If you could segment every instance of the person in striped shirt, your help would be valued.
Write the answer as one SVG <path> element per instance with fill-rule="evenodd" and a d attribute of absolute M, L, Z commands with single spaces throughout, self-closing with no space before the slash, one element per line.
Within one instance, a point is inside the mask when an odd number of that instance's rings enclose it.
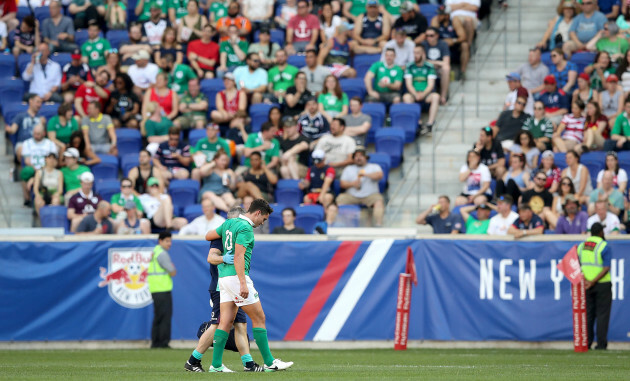
<path fill-rule="evenodd" d="M 566 152 L 569 150 L 574 150 L 579 153 L 583 151 L 582 143 L 584 139 L 584 129 L 585 119 L 583 113 L 585 106 L 581 99 L 576 99 L 571 106 L 571 113 L 564 116 L 561 121 L 556 131 L 553 136 L 553 144 L 558 152 Z"/>

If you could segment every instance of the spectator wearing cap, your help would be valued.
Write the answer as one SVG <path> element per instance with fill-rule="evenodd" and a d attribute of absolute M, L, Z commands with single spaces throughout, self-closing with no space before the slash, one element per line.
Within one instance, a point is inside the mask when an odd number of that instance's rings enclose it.
<path fill-rule="evenodd" d="M 161 43 L 163 34 L 167 27 L 171 26 L 170 22 L 163 15 L 164 9 L 156 2 L 151 1 L 150 12 L 150 18 L 142 24 L 142 35 L 146 37 L 147 42 L 153 47 L 158 47 Z"/>
<path fill-rule="evenodd" d="M 201 203 L 203 214 L 181 228 L 179 235 L 195 235 L 204 236 L 209 231 L 217 229 L 225 220 L 225 218 L 215 213 L 215 207 L 210 199 L 206 198 Z"/>
<path fill-rule="evenodd" d="M 591 227 L 596 223 L 600 223 L 604 228 L 604 233 L 607 235 L 616 235 L 620 233 L 621 225 L 620 221 L 617 215 L 616 215 L 609 210 L 610 208 L 608 200 L 599 200 L 595 202 L 594 213 L 588 218 L 587 223 L 587 231 L 591 232 L 590 231 Z"/>
<path fill-rule="evenodd" d="M 96 101 L 90 103 L 87 108 L 87 115 L 81 119 L 81 128 L 84 134 L 85 141 L 87 147 L 92 149 L 96 154 L 105 153 L 113 155 L 117 155 L 117 138 L 111 116 L 101 113 L 101 104 Z"/>
<path fill-rule="evenodd" d="M 344 118 L 346 126 L 344 133 L 354 139 L 357 146 L 365 146 L 366 144 L 367 135 L 372 125 L 372 117 L 362 112 L 362 107 L 363 103 L 360 97 L 356 96 L 350 99 L 349 106 L 350 112 Z"/>
<path fill-rule="evenodd" d="M 94 193 L 93 190 L 94 176 L 89 172 L 85 172 L 80 175 L 80 186 L 77 192 L 73 196 L 69 198 L 68 205 L 67 217 L 71 222 L 71 231 L 76 232 L 78 225 L 86 215 L 94 213 L 99 202 L 103 199 Z M 110 211 L 106 214 L 109 215 Z"/>
<path fill-rule="evenodd" d="M 45 165 L 35 172 L 32 189 L 33 189 L 35 210 L 38 214 L 42 206 L 49 205 L 57 206 L 61 204 L 63 193 L 63 173 L 57 168 L 58 164 L 58 158 L 56 154 L 52 152 L 45 157 Z"/>
<path fill-rule="evenodd" d="M 244 65 L 248 50 L 248 42 L 245 40 L 241 40 L 238 29 L 236 25 L 230 25 L 227 32 L 228 38 L 227 40 L 221 42 L 219 46 L 219 67 L 217 67 L 217 77 L 222 77 L 225 73 L 234 71 L 238 67 Z"/>
<path fill-rule="evenodd" d="M 516 72 L 512 72 L 505 76 L 508 85 L 509 91 L 506 97 L 504 104 L 503 110 L 513 110 L 518 96 L 523 97 L 527 99 L 527 103 L 524 109 L 525 112 L 529 114 L 533 114 L 533 97 L 531 96 L 526 88 L 522 86 L 520 74 Z"/>
<path fill-rule="evenodd" d="M 82 118 L 87 116 L 88 105 L 93 102 L 99 102 L 101 108 L 103 110 L 110 95 L 110 90 L 106 88 L 111 76 L 109 74 L 106 70 L 101 70 L 96 76 L 95 82 L 87 81 L 80 85 L 75 94 L 74 101 L 74 106 L 78 117 Z"/>
<path fill-rule="evenodd" d="M 71 52 L 71 61 L 65 65 L 62 69 L 61 91 L 64 95 L 64 103 L 72 103 L 74 99 L 74 94 L 81 84 L 85 83 L 87 81 L 93 81 L 92 72 L 87 64 L 81 61 L 81 53 L 78 48 Z"/>
<path fill-rule="evenodd" d="M 219 125 L 212 123 L 206 124 L 206 136 L 198 141 L 190 150 L 196 168 L 192 170 L 191 178 L 199 181 L 210 174 L 214 167 L 213 160 L 216 154 L 221 150 L 226 153 L 229 160 L 231 157 L 231 152 L 229 143 L 223 138 L 219 136 Z"/>
<path fill-rule="evenodd" d="M 168 140 L 160 144 L 155 155 L 154 165 L 161 172 L 163 179 L 169 181 L 173 179 L 188 179 L 190 174 L 189 169 L 192 159 L 189 146 L 180 140 L 180 129 L 171 126 L 168 133 Z"/>
<path fill-rule="evenodd" d="M 144 50 L 139 50 L 133 57 L 135 63 L 129 67 L 127 73 L 134 84 L 134 93 L 142 99 L 148 89 L 156 83 L 156 79 L 160 69 L 156 64 L 149 62 L 150 58 L 150 54 Z"/>
<path fill-rule="evenodd" d="M 217 31 L 220 35 L 220 41 L 224 41 L 228 39 L 228 27 L 231 25 L 236 25 L 238 29 L 241 39 L 247 40 L 252 30 L 252 25 L 249 19 L 241 14 L 241 4 L 237 1 L 231 1 L 228 6 L 227 15 L 219 19 L 216 25 Z"/>
<path fill-rule="evenodd" d="M 180 99 L 179 106 L 179 110 L 182 114 L 174 121 L 174 125 L 181 129 L 188 130 L 193 128 L 198 129 L 204 128 L 207 123 L 206 117 L 209 105 L 207 96 L 200 91 L 200 84 L 198 78 L 193 78 L 188 81 L 186 91 Z"/>
<path fill-rule="evenodd" d="M 396 57 L 394 63 L 399 66 L 404 70 L 409 65 L 414 62 L 414 49 L 415 45 L 414 42 L 407 38 L 406 31 L 400 28 L 393 31 L 393 38 L 386 43 L 381 54 L 381 61 L 385 61 L 385 53 L 387 49 L 394 49 L 396 53 Z"/>
<path fill-rule="evenodd" d="M 309 2 L 306 0 L 298 0 L 297 5 L 297 14 L 289 20 L 286 31 L 286 43 L 285 48 L 288 54 L 291 55 L 304 52 L 310 49 L 315 49 L 319 35 L 320 24 L 317 16 L 309 13 Z"/>
<path fill-rule="evenodd" d="M 490 216 L 491 212 L 495 207 L 491 204 L 486 202 L 485 198 L 481 197 L 475 200 L 476 202 L 472 205 L 463 206 L 460 210 L 461 216 L 465 224 L 466 230 L 466 234 L 472 234 L 476 235 L 483 234 L 488 234 L 488 230 L 490 223 Z M 470 214 L 476 209 L 476 216 Z M 483 199 L 483 202 L 478 201 Z"/>
<path fill-rule="evenodd" d="M 471 46 L 474 38 L 475 32 L 479 22 L 477 15 L 481 4 L 481 0 L 447 0 L 443 3 L 451 9 L 450 15 L 452 19 L 459 19 L 465 30 L 466 30 L 467 41 L 470 47 Z"/>
<path fill-rule="evenodd" d="M 97 23 L 91 23 L 88 27 L 88 40 L 81 45 L 82 62 L 88 64 L 89 67 L 93 69 L 106 65 L 106 53 L 111 50 L 111 46 L 108 40 L 100 36 L 101 30 Z"/>
<path fill-rule="evenodd" d="M 617 117 L 623 113 L 624 109 L 623 92 L 618 85 L 618 77 L 614 74 L 609 74 L 605 81 L 605 90 L 601 91 L 599 99 L 599 103 L 602 114 L 608 118 L 608 124 L 613 126 Z"/>
<path fill-rule="evenodd" d="M 436 16 L 430 21 L 430 26 L 438 29 L 439 33 L 439 38 L 449 46 L 451 59 L 452 63 L 460 63 L 460 73 L 465 74 L 470 57 L 470 46 L 467 39 L 466 32 L 459 18 L 451 19 L 450 14 L 450 8 L 443 5 L 440 5 Z M 541 82 L 542 85 L 542 77 Z"/>
<path fill-rule="evenodd" d="M 491 127 L 482 127 L 477 142 L 473 144 L 473 150 L 478 153 L 482 164 L 486 165 L 494 179 L 501 179 L 505 171 L 505 154 L 500 142 L 494 139 L 493 135 L 493 131 Z"/>
<path fill-rule="evenodd" d="M 525 121 L 531 116 L 524 111 L 524 109 L 527 103 L 527 98 L 523 96 L 518 96 L 514 105 L 514 109 L 502 111 L 497 120 L 495 126 L 492 127 L 495 135 L 495 139 L 501 143 L 504 149 L 509 150 L 513 143 L 514 139 L 518 133 L 522 129 Z"/>
<path fill-rule="evenodd" d="M 260 67 L 260 60 L 258 54 L 254 53 L 248 53 L 246 61 L 246 65 L 237 67 L 233 73 L 237 89 L 242 90 L 246 93 L 249 103 L 254 104 L 261 103 L 263 99 L 263 94 L 266 92 L 268 83 L 268 74 L 266 70 Z"/>
<path fill-rule="evenodd" d="M 284 103 L 282 102 L 288 88 L 294 85 L 295 78 L 300 69 L 287 63 L 287 52 L 283 49 L 281 49 L 276 52 L 276 65 L 268 70 L 268 85 L 267 92 L 264 97 L 266 103 Z"/>
<path fill-rule="evenodd" d="M 338 205 L 364 205 L 372 209 L 373 226 L 380 227 L 383 225 L 383 218 L 385 210 L 385 206 L 383 197 L 379 189 L 379 182 L 383 177 L 383 173 L 381 167 L 377 164 L 367 162 L 368 158 L 364 147 L 358 147 L 352 155 L 353 164 L 348 165 L 343 171 L 340 180 L 341 188 L 345 190 L 343 193 L 339 194 L 336 201 Z"/>
<path fill-rule="evenodd" d="M 330 133 L 323 135 L 319 140 L 315 149 L 319 149 L 325 152 L 327 164 L 335 169 L 338 175 L 340 176 L 346 166 L 350 165 L 354 162 L 353 154 L 356 149 L 356 144 L 353 138 L 344 134 L 345 128 L 345 121 L 341 118 L 334 118 L 330 125 Z"/>
<path fill-rule="evenodd" d="M 394 49 L 387 49 L 385 52 L 385 57 L 384 61 L 378 61 L 372 64 L 365 76 L 364 81 L 367 92 L 367 101 L 372 102 L 381 102 L 387 104 L 392 104 L 399 103 L 401 99 L 400 92 L 404 74 L 401 68 L 395 64 L 396 53 Z"/>
<path fill-rule="evenodd" d="M 440 101 L 440 96 L 434 92 L 437 75 L 434 66 L 426 60 L 426 54 L 422 45 L 418 45 L 413 48 L 414 60 L 406 69 L 404 75 L 407 92 L 403 97 L 403 103 L 419 103 L 422 109 L 426 109 L 429 105 L 429 113 L 426 127 L 421 129 L 421 133 L 426 133 L 431 132 L 433 125 L 435 121 Z M 421 119 L 418 124 L 422 125 Z"/>
<path fill-rule="evenodd" d="M 79 164 L 79 152 L 74 146 L 66 149 L 63 155 L 64 161 L 64 165 L 61 169 L 63 176 L 63 189 L 66 193 L 64 195 L 64 200 L 69 200 L 74 194 L 78 192 L 81 186 L 80 178 L 85 172 L 90 173 L 90 170 L 87 166 Z"/>
<path fill-rule="evenodd" d="M 61 84 L 62 77 L 61 68 L 59 64 L 49 59 L 49 48 L 47 43 L 41 43 L 38 47 L 37 53 L 31 54 L 31 59 L 21 76 L 24 81 L 30 82 L 29 89 L 29 94 L 36 94 L 41 97 L 43 102 L 53 102 L 60 103 L 64 100 L 59 91 Z"/>
<path fill-rule="evenodd" d="M 220 59 L 219 45 L 212 40 L 215 31 L 213 26 L 208 24 L 204 26 L 203 25 L 201 38 L 188 43 L 186 54 L 191 66 L 196 71 L 198 78 L 213 78 L 215 75 L 214 71 L 216 66 Z"/>
<path fill-rule="evenodd" d="M 380 53 L 385 44 L 390 39 L 391 23 L 390 18 L 379 11 L 379 2 L 375 0 L 366 1 L 365 9 L 360 12 L 356 17 L 353 33 L 353 40 L 349 42 L 350 48 L 354 54 L 376 54 Z M 346 1 L 344 4 L 344 13 L 348 19 L 355 19 L 346 15 L 351 12 L 347 10 L 351 7 L 354 9 L 355 5 L 359 1 Z"/>
<path fill-rule="evenodd" d="M 411 39 L 414 44 L 422 43 L 425 39 L 425 32 L 427 31 L 428 25 L 427 19 L 418 10 L 418 6 L 410 1 L 404 1 L 400 6 L 400 16 L 393 24 L 393 30 L 395 31 L 401 29 L 405 31 L 407 36 Z M 392 38 L 394 38 L 394 33 L 392 33 Z"/>
<path fill-rule="evenodd" d="M 583 0 L 581 8 L 582 13 L 578 14 L 573 20 L 569 31 L 570 41 L 565 42 L 562 47 L 565 53 L 570 57 L 572 53 L 578 51 L 586 49 L 589 42 L 596 37 L 598 32 L 603 30 L 604 26 L 608 20 L 605 15 L 598 10 L 597 0 Z"/>
<path fill-rule="evenodd" d="M 280 173 L 283 179 L 299 179 L 304 177 L 308 169 L 309 141 L 306 137 L 300 134 L 297 121 L 290 117 L 283 118 L 284 131 L 284 135 L 280 141 L 280 148 L 282 152 L 280 159 L 281 162 Z"/>
<path fill-rule="evenodd" d="M 540 93 L 539 100 L 543 102 L 545 109 L 545 116 L 555 124 L 559 124 L 564 114 L 568 113 L 569 107 L 569 99 L 565 91 L 557 88 L 556 78 L 552 75 L 548 75 L 544 80 L 544 90 Z"/>
<path fill-rule="evenodd" d="M 313 164 L 308 169 L 303 179 L 298 184 L 299 188 L 305 192 L 303 203 L 308 204 L 321 204 L 325 208 L 333 202 L 334 196 L 332 193 L 332 185 L 337 173 L 334 168 L 326 164 L 325 155 L 325 151 L 316 149 L 311 155 Z"/>
<path fill-rule="evenodd" d="M 126 201 L 124 205 L 124 216 L 116 224 L 115 228 L 116 234 L 151 234 L 151 225 L 148 219 L 140 217 L 138 204 L 134 201 Z"/>
<path fill-rule="evenodd" d="M 459 234 L 463 227 L 461 216 L 457 214 L 452 213 L 450 207 L 450 200 L 448 196 L 443 195 L 438 198 L 438 202 L 432 205 L 426 210 L 418 215 L 416 219 L 416 223 L 422 225 L 428 224 L 432 226 L 434 234 Z"/>
<path fill-rule="evenodd" d="M 579 203 L 574 196 L 569 194 L 565 198 L 563 206 L 562 205 L 564 214 L 559 217 L 555 229 L 555 234 L 585 234 L 587 230 L 587 226 L 588 214 L 580 209 Z"/>
<path fill-rule="evenodd" d="M 45 124 L 45 118 L 37 116 L 42 104 L 42 98 L 35 94 L 30 94 L 28 97 L 28 106 L 27 110 L 19 113 L 13 118 L 10 125 L 5 123 L 5 132 L 10 135 L 17 134 L 17 143 L 15 147 L 16 156 L 19 163 L 23 157 L 21 155 L 22 143 L 33 136 L 33 128 L 38 124 Z"/>
<path fill-rule="evenodd" d="M 88 234 L 113 234 L 114 230 L 112 222 L 109 217 L 111 210 L 111 206 L 107 201 L 101 200 L 96 206 L 95 210 L 91 213 L 86 213 L 82 218 L 80 222 L 74 231 L 77 235 Z"/>
<path fill-rule="evenodd" d="M 62 5 L 60 1 L 55 0 L 50 2 L 49 9 L 50 17 L 44 19 L 42 23 L 41 32 L 41 36 L 44 42 L 49 45 L 49 48 L 52 53 L 65 52 L 72 52 L 79 47 L 74 42 L 74 34 L 75 32 L 72 19 L 62 13 Z"/>
<path fill-rule="evenodd" d="M 519 217 L 517 213 L 512 210 L 513 199 L 509 194 L 498 196 L 496 210 L 498 214 L 490 218 L 490 222 L 488 227 L 487 234 L 492 235 L 499 235 L 504 236 L 508 234 L 508 230 Z"/>
<path fill-rule="evenodd" d="M 57 154 L 58 150 L 55 144 L 47 138 L 45 129 L 42 124 L 38 124 L 33 127 L 32 137 L 24 141 L 22 147 L 22 156 L 24 165 L 20 173 L 22 184 L 24 200 L 24 205 L 30 205 L 30 194 L 33 189 L 33 179 L 36 171 L 44 167 L 46 163 L 46 157 L 50 154 Z"/>
<path fill-rule="evenodd" d="M 554 127 L 553 123 L 545 117 L 545 107 L 543 101 L 536 101 L 534 104 L 534 110 L 533 115 L 528 118 L 523 125 L 522 130 L 530 132 L 539 151 L 550 150 L 552 146 L 551 141 L 553 137 Z"/>
<path fill-rule="evenodd" d="M 516 239 L 528 236 L 543 234 L 544 230 L 544 224 L 541 218 L 533 212 L 529 204 L 524 203 L 518 205 L 519 217 L 508 230 L 508 234 L 513 235 Z"/>
<path fill-rule="evenodd" d="M 113 194 L 110 201 L 112 210 L 111 217 L 116 220 L 125 218 L 124 212 L 129 209 L 127 204 L 130 202 L 134 204 L 134 209 L 137 208 L 136 214 L 138 218 L 142 218 L 143 210 L 142 205 L 139 198 L 133 193 L 133 185 L 131 180 L 125 177 L 121 180 L 120 193 Z"/>
<path fill-rule="evenodd" d="M 624 103 L 624 112 L 619 115 L 615 120 L 614 125 L 611 131 L 610 139 L 604 143 L 604 151 L 621 151 L 630 150 L 630 99 L 626 99 Z"/>
<path fill-rule="evenodd" d="M 572 101 L 579 99 L 585 104 L 591 101 L 598 103 L 599 98 L 599 94 L 597 90 L 591 88 L 590 85 L 591 84 L 589 75 L 583 72 L 578 75 L 577 82 L 577 88 L 573 91 L 572 96 Z"/>
<path fill-rule="evenodd" d="M 541 49 L 537 47 L 529 49 L 528 58 L 528 62 L 521 65 L 515 72 L 519 75 L 522 86 L 526 88 L 534 97 L 544 90 L 544 80 L 547 75 L 549 75 L 549 69 L 541 60 Z"/>
<path fill-rule="evenodd" d="M 608 201 L 608 210 L 617 216 L 623 215 L 624 206 L 624 196 L 622 192 L 614 186 L 614 182 L 615 172 L 607 170 L 603 173 L 601 181 L 601 186 L 591 192 L 589 199 L 588 210 L 589 214 L 595 214 L 595 203 L 598 201 Z"/>
<path fill-rule="evenodd" d="M 578 75 L 578 68 L 576 64 L 566 59 L 562 49 L 556 48 L 551 53 L 551 61 L 552 63 L 549 67 L 551 76 L 552 74 L 556 79 L 558 88 L 562 89 L 566 94 L 571 94 L 573 89 L 576 84 L 576 80 Z"/>
<path fill-rule="evenodd" d="M 436 28 L 430 27 L 426 33 L 426 39 L 421 43 L 425 50 L 428 62 L 433 64 L 440 79 L 440 103 L 445 104 L 447 99 L 450 80 L 451 64 L 450 51 L 447 44 L 443 41 L 439 40 L 439 32 Z"/>
<path fill-rule="evenodd" d="M 259 133 L 249 134 L 247 141 L 245 142 L 244 153 L 246 158 L 244 163 L 246 167 L 250 167 L 250 162 L 249 158 L 252 153 L 256 152 L 260 153 L 266 168 L 276 170 L 275 168 L 279 167 L 280 159 L 280 145 L 278 141 L 275 137 L 278 128 L 274 126 L 269 122 L 264 122 Z"/>
<path fill-rule="evenodd" d="M 128 40 L 124 42 L 119 46 L 119 50 L 122 66 L 128 67 L 134 64 L 133 56 L 135 56 L 139 51 L 144 50 L 148 53 L 152 53 L 152 49 L 148 42 L 147 38 L 142 36 L 142 28 L 140 24 L 133 24 L 129 27 L 128 36 Z"/>

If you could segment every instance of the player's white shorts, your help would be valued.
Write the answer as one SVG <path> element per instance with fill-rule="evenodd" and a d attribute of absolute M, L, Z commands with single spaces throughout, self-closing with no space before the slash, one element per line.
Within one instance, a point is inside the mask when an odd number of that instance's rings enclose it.
<path fill-rule="evenodd" d="M 240 295 L 240 283 L 237 275 L 233 276 L 221 277 L 218 282 L 220 293 L 220 302 L 222 303 L 231 301 L 235 303 L 235 305 L 240 307 L 253 304 L 259 301 L 258 293 L 254 287 L 253 283 L 249 276 L 246 275 L 246 282 L 249 292 L 248 299 L 243 299 Z"/>

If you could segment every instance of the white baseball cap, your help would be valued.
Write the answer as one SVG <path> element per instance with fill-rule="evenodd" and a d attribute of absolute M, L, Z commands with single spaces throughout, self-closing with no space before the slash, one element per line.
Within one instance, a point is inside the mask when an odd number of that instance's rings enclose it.
<path fill-rule="evenodd" d="M 94 182 L 94 175 L 90 172 L 85 172 L 80 175 L 80 181 L 83 182 L 89 183 Z"/>

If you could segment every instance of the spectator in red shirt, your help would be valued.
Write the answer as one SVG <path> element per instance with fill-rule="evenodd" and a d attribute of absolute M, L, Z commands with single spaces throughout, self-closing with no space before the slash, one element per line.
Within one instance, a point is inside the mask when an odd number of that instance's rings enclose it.
<path fill-rule="evenodd" d="M 19 25 L 19 21 L 17 19 L 17 5 L 16 1 L 12 0 L 0 0 L 0 21 L 5 23 L 7 26 L 7 30 L 10 31 L 14 29 Z"/>
<path fill-rule="evenodd" d="M 203 27 L 201 38 L 193 41 L 188 44 L 187 52 L 187 56 L 192 68 L 196 71 L 197 75 L 201 78 L 214 78 L 214 70 L 219 58 L 219 45 L 211 40 L 211 39 L 214 34 L 214 27 L 208 24 Z"/>
<path fill-rule="evenodd" d="M 102 110 L 105 106 L 111 92 L 106 87 L 110 78 L 109 72 L 102 70 L 96 75 L 96 82 L 87 81 L 80 85 L 75 95 L 74 105 L 77 113 L 81 118 L 87 116 L 87 107 L 89 103 L 96 101 L 100 102 Z"/>
<path fill-rule="evenodd" d="M 293 55 L 299 52 L 301 53 L 307 50 L 316 48 L 316 43 L 319 35 L 320 23 L 317 16 L 309 13 L 309 2 L 306 0 L 299 0 L 297 6 L 297 14 L 290 19 L 287 27 L 286 36 L 286 45 L 285 49 L 289 55 Z"/>
<path fill-rule="evenodd" d="M 251 32 L 252 28 L 250 20 L 240 14 L 241 10 L 240 5 L 238 1 L 233 1 L 229 4 L 228 11 L 228 16 L 223 17 L 218 20 L 216 27 L 220 35 L 220 42 L 228 40 L 228 27 L 235 24 L 239 30 L 239 34 L 243 40 L 246 40 Z"/>

